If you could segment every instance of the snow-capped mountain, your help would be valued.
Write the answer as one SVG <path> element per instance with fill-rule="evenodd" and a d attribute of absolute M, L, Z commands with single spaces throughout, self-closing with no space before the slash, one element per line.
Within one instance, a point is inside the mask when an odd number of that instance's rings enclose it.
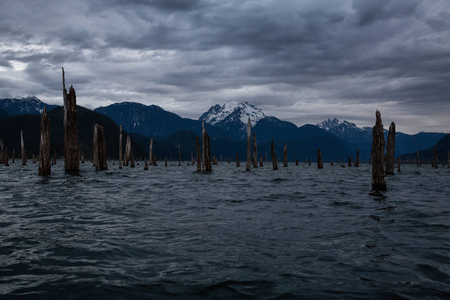
<path fill-rule="evenodd" d="M 47 107 L 48 112 L 49 111 L 59 106 L 56 105 L 50 105 L 43 102 L 36 97 L 26 97 L 28 98 L 15 99 L 11 99 L 7 98 L 5 99 L 0 99 L 0 109 L 2 109 L 10 115 L 36 114 L 42 113 L 44 107 Z"/>
<path fill-rule="evenodd" d="M 357 145 L 362 149 L 370 153 L 370 151 L 372 140 L 372 127 L 364 127 L 362 128 L 358 127 L 353 123 L 346 121 L 341 121 L 335 118 L 326 120 L 316 126 L 337 136 L 350 143 Z M 414 135 L 410 135 L 400 132 L 396 132 L 396 155 L 400 155 L 406 153 L 413 152 L 419 149 L 426 149 L 432 146 L 441 138 L 446 134 L 442 133 L 426 133 L 422 132 Z M 385 126 L 384 133 L 386 140 L 388 136 L 388 126 Z"/>
<path fill-rule="evenodd" d="M 239 139 L 246 133 L 248 119 L 249 117 L 253 128 L 260 120 L 265 118 L 266 116 L 261 109 L 248 102 L 240 102 L 232 101 L 221 105 L 223 106 L 217 105 L 213 106 L 206 112 L 201 115 L 199 119 L 200 121 L 204 121 L 208 124 L 216 126 L 225 130 L 228 132 L 235 132 L 231 135 Z"/>

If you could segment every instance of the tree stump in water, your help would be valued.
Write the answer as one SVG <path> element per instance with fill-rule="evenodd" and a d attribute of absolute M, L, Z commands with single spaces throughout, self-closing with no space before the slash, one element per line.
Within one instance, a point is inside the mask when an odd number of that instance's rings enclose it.
<path fill-rule="evenodd" d="M 23 131 L 21 129 L 21 151 L 22 161 L 22 165 L 26 165 L 27 159 L 25 151 L 23 135 Z"/>
<path fill-rule="evenodd" d="M 395 161 L 395 137 L 396 131 L 394 122 L 391 122 L 389 129 L 388 139 L 387 143 L 386 152 L 386 174 L 393 175 L 395 166 L 394 167 Z"/>
<path fill-rule="evenodd" d="M 273 168 L 273 170 L 278 170 L 278 167 L 276 154 L 274 146 L 273 139 L 271 141 L 271 153 Z"/>
<path fill-rule="evenodd" d="M 400 160 L 398 156 L 397 159 L 397 172 L 401 172 Z"/>
<path fill-rule="evenodd" d="M 320 148 L 318 148 L 317 151 L 317 163 L 318 169 L 323 169 L 323 163 L 322 161 Z"/>
<path fill-rule="evenodd" d="M 264 158 L 260 157 L 260 167 L 263 167 L 263 159 Z"/>
<path fill-rule="evenodd" d="M 144 170 L 148 170 L 148 164 L 146 156 L 144 159 Z"/>
<path fill-rule="evenodd" d="M 240 162 L 239 155 L 240 154 L 236 153 L 236 167 L 240 167 Z"/>
<path fill-rule="evenodd" d="M 106 145 L 104 133 L 103 126 L 99 125 L 100 124 L 95 124 L 94 127 L 94 160 L 94 164 L 97 172 L 98 171 L 107 170 L 108 168 L 106 158 Z"/>
<path fill-rule="evenodd" d="M 119 129 L 119 169 L 122 169 L 123 162 L 122 153 L 123 149 L 122 142 L 122 124 Z"/>
<path fill-rule="evenodd" d="M 213 156 L 213 165 L 218 165 L 217 157 L 214 155 Z"/>
<path fill-rule="evenodd" d="M 283 167 L 288 167 L 288 161 L 287 150 L 287 146 L 288 145 L 284 144 L 283 155 Z"/>
<path fill-rule="evenodd" d="M 201 158 L 200 149 L 199 138 L 196 134 L 195 136 L 196 142 L 196 148 L 197 164 L 197 172 L 201 172 Z"/>
<path fill-rule="evenodd" d="M 65 159 L 65 172 L 74 175 L 79 175 L 79 147 L 78 132 L 77 117 L 76 98 L 76 94 L 73 86 L 71 86 L 68 94 L 65 86 L 65 82 L 64 67 L 62 70 L 63 89 L 64 111 L 64 137 Z"/>
<path fill-rule="evenodd" d="M 373 128 L 372 141 L 372 190 L 377 191 L 386 191 L 387 189 L 385 178 L 384 169 L 384 148 L 385 144 L 383 126 L 381 116 L 381 114 L 377 109 L 376 114 L 376 123 Z"/>
<path fill-rule="evenodd" d="M 298 166 L 299 164 L 299 162 L 297 156 L 295 156 L 295 165 Z"/>
<path fill-rule="evenodd" d="M 130 136 L 127 135 L 126 145 L 125 148 L 125 152 L 123 165 L 126 166 L 128 166 L 131 158 L 131 143 Z"/>
<path fill-rule="evenodd" d="M 356 162 L 355 167 L 359 167 L 360 162 L 359 153 L 359 149 L 357 149 L 357 151 Z"/>
<path fill-rule="evenodd" d="M 51 175 L 51 166 L 50 143 L 50 122 L 47 113 L 47 109 L 45 106 L 43 112 L 41 116 L 41 136 L 40 140 L 39 163 L 39 170 L 38 175 L 43 176 L 47 176 Z"/>
<path fill-rule="evenodd" d="M 6 146 L 3 159 L 4 163 L 5 168 L 6 167 L 9 167 L 9 158 L 8 153 L 8 149 Z"/>
<path fill-rule="evenodd" d="M 255 133 L 253 133 L 253 155 L 252 159 L 253 163 L 253 167 L 256 168 L 258 167 L 257 149 L 257 144 L 256 137 Z"/>
<path fill-rule="evenodd" d="M 150 138 L 149 151 L 149 157 L 150 165 L 153 165 L 153 140 L 154 139 Z"/>
<path fill-rule="evenodd" d="M 352 165 L 351 156 L 349 156 L 348 159 L 348 167 L 351 167 Z"/>
<path fill-rule="evenodd" d="M 246 171 L 250 171 L 251 163 L 251 123 L 250 118 L 248 118 L 247 129 L 247 156 Z"/>

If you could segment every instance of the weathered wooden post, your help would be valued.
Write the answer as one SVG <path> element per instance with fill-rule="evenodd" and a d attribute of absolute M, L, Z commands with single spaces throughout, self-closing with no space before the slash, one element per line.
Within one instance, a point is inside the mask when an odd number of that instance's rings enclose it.
<path fill-rule="evenodd" d="M 250 118 L 248 118 L 247 129 L 247 156 L 246 171 L 250 171 L 251 163 L 251 123 Z"/>
<path fill-rule="evenodd" d="M 15 148 L 13 148 L 12 162 L 13 163 L 15 163 Z"/>
<path fill-rule="evenodd" d="M 149 147 L 149 157 L 150 165 L 152 165 L 153 159 L 153 140 L 151 137 Z"/>
<path fill-rule="evenodd" d="M 352 166 L 351 157 L 350 155 L 348 158 L 348 167 L 351 167 Z"/>
<path fill-rule="evenodd" d="M 264 158 L 260 157 L 260 167 L 263 167 L 263 159 Z"/>
<path fill-rule="evenodd" d="M 148 162 L 146 157 L 144 157 L 144 170 L 148 170 Z"/>
<path fill-rule="evenodd" d="M 295 165 L 298 166 L 299 164 L 299 162 L 297 156 L 295 156 Z"/>
<path fill-rule="evenodd" d="M 23 131 L 21 129 L 21 149 L 22 161 L 22 165 L 26 165 L 27 159 L 25 151 L 23 135 Z"/>
<path fill-rule="evenodd" d="M 216 156 L 215 155 L 214 153 L 213 158 L 213 165 L 218 165 L 218 161 Z"/>
<path fill-rule="evenodd" d="M 397 159 L 397 172 L 401 172 L 400 160 L 398 156 Z"/>
<path fill-rule="evenodd" d="M 240 154 L 236 153 L 236 167 L 240 167 L 240 162 L 239 155 Z"/>
<path fill-rule="evenodd" d="M 437 153 L 436 144 L 434 147 L 434 165 L 435 169 L 438 169 L 438 160 Z"/>
<path fill-rule="evenodd" d="M 376 123 L 373 128 L 372 141 L 372 190 L 379 191 L 386 191 L 387 189 L 385 178 L 384 169 L 385 166 L 384 161 L 384 152 L 385 142 L 384 137 L 383 126 L 381 116 L 381 114 L 377 109 L 376 114 Z"/>
<path fill-rule="evenodd" d="M 124 161 L 123 165 L 126 166 L 128 166 L 131 159 L 130 154 L 131 156 L 131 143 L 130 136 L 127 135 L 127 137 L 125 149 Z"/>
<path fill-rule="evenodd" d="M 8 153 L 8 149 L 6 146 L 3 160 L 4 161 L 4 165 L 5 167 L 9 167 L 9 158 Z"/>
<path fill-rule="evenodd" d="M 204 119 L 202 122 L 202 172 L 206 172 L 206 130 L 204 124 Z"/>
<path fill-rule="evenodd" d="M 122 155 L 123 148 L 122 143 L 122 125 L 120 125 L 119 130 L 119 169 L 122 169 L 123 162 Z"/>
<path fill-rule="evenodd" d="M 284 144 L 283 157 L 283 167 L 288 167 L 288 161 L 287 150 L 287 146 L 288 145 Z"/>
<path fill-rule="evenodd" d="M 36 162 L 35 155 L 36 154 L 32 153 L 32 163 L 35 164 Z"/>
<path fill-rule="evenodd" d="M 332 160 L 330 164 L 332 166 L 334 166 L 334 162 Z"/>
<path fill-rule="evenodd" d="M 359 149 L 357 149 L 357 151 L 356 162 L 355 167 L 359 167 L 360 160 L 359 155 Z"/>
<path fill-rule="evenodd" d="M 396 131 L 394 122 L 391 122 L 389 129 L 388 139 L 387 143 L 386 152 L 386 174 L 393 175 L 395 166 L 394 167 L 395 161 L 395 137 Z"/>
<path fill-rule="evenodd" d="M 207 162 L 206 171 L 207 173 L 211 173 L 212 171 L 211 153 L 210 140 L 209 136 L 206 131 L 206 129 L 205 128 L 206 136 L 206 164 Z"/>
<path fill-rule="evenodd" d="M 64 136 L 65 158 L 65 171 L 70 174 L 75 175 L 79 175 L 79 151 L 78 132 L 77 117 L 76 98 L 76 94 L 73 86 L 71 86 L 68 94 L 65 85 L 65 81 L 64 68 L 62 68 L 63 93 L 64 107 Z"/>
<path fill-rule="evenodd" d="M 98 150 L 98 131 L 97 124 L 94 124 L 93 129 L 93 150 L 92 157 L 93 157 L 92 161 L 96 171 L 99 171 Z"/>
<path fill-rule="evenodd" d="M 103 126 L 99 125 L 100 124 L 95 124 L 95 126 L 94 133 L 95 131 L 94 149 L 96 153 L 94 153 L 96 171 L 100 170 L 100 171 L 109 169 L 108 168 L 106 158 L 106 145 L 104 133 Z"/>
<path fill-rule="evenodd" d="M 180 145 L 178 145 L 179 158 L 179 162 L 178 166 L 181 166 L 181 154 Z"/>
<path fill-rule="evenodd" d="M 168 165 L 167 160 L 167 156 L 165 156 L 165 161 L 164 159 L 165 167 L 169 166 Z"/>
<path fill-rule="evenodd" d="M 323 167 L 323 163 L 322 161 L 320 148 L 318 148 L 317 151 L 317 163 L 318 169 L 322 169 Z"/>
<path fill-rule="evenodd" d="M 197 164 L 197 172 L 201 172 L 201 158 L 200 149 L 199 138 L 196 134 L 195 136 L 196 142 L 196 148 Z"/>
<path fill-rule="evenodd" d="M 43 112 L 41 116 L 41 135 L 40 140 L 39 163 L 39 167 L 38 176 L 47 176 L 51 175 L 51 166 L 50 143 L 50 122 L 47 113 L 47 109 L 48 108 L 44 107 Z"/>
<path fill-rule="evenodd" d="M 253 133 L 253 160 L 252 158 L 253 163 L 253 167 L 256 168 L 258 167 L 257 149 L 257 144 L 256 137 L 255 133 Z"/>
<path fill-rule="evenodd" d="M 308 160 L 308 165 L 311 166 L 311 160 Z"/>
<path fill-rule="evenodd" d="M 273 168 L 273 170 L 278 170 L 278 166 L 277 161 L 276 152 L 274 147 L 273 138 L 271 141 L 271 153 Z"/>

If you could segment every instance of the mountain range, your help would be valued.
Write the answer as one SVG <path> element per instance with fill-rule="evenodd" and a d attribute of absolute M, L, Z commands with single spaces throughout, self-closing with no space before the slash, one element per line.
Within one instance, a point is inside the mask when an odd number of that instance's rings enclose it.
<path fill-rule="evenodd" d="M 369 159 L 371 147 L 372 131 L 370 127 L 359 128 L 354 123 L 333 119 L 329 119 L 317 125 L 304 125 L 299 127 L 292 123 L 267 115 L 259 108 L 248 102 L 229 102 L 222 105 L 214 105 L 201 115 L 198 120 L 183 118 L 156 105 L 146 105 L 130 102 L 124 102 L 94 109 L 95 113 L 103 115 L 109 118 L 118 125 L 122 125 L 124 130 L 131 133 L 133 137 L 144 149 L 148 149 L 149 137 L 154 138 L 154 152 L 177 157 L 179 144 L 181 146 L 183 159 L 190 159 L 190 153 L 195 153 L 195 134 L 201 136 L 202 120 L 212 140 L 212 152 L 217 155 L 234 158 L 237 152 L 241 157 L 245 156 L 247 123 L 249 117 L 258 143 L 258 152 L 263 156 L 266 152 L 270 152 L 270 141 L 274 141 L 278 157 L 282 154 L 283 145 L 288 144 L 288 156 L 291 161 L 296 157 L 300 159 L 315 159 L 317 148 L 321 148 L 323 160 L 332 160 L 345 159 L 349 156 L 354 157 L 358 147 L 362 161 Z M 442 133 L 420 133 L 413 135 L 396 132 L 396 155 L 415 152 L 419 149 L 428 149 L 439 141 L 446 134 Z M 44 106 L 52 109 L 58 106 L 45 104 L 35 97 L 18 99 L 0 99 L 0 120 L 9 115 L 38 114 Z M 384 136 L 387 140 L 387 130 Z M 3 118 L 2 108 L 5 112 Z"/>

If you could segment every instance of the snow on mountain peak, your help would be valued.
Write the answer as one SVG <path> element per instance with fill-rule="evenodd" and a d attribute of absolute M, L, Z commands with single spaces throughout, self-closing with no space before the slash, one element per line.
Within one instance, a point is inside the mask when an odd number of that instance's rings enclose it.
<path fill-rule="evenodd" d="M 253 127 L 262 118 L 266 117 L 262 110 L 247 101 L 243 102 L 231 101 L 221 105 L 216 105 L 212 107 L 205 113 L 199 118 L 209 124 L 214 125 L 223 121 L 227 121 L 227 119 L 234 120 L 240 120 L 240 122 L 246 125 L 249 117 Z"/>

